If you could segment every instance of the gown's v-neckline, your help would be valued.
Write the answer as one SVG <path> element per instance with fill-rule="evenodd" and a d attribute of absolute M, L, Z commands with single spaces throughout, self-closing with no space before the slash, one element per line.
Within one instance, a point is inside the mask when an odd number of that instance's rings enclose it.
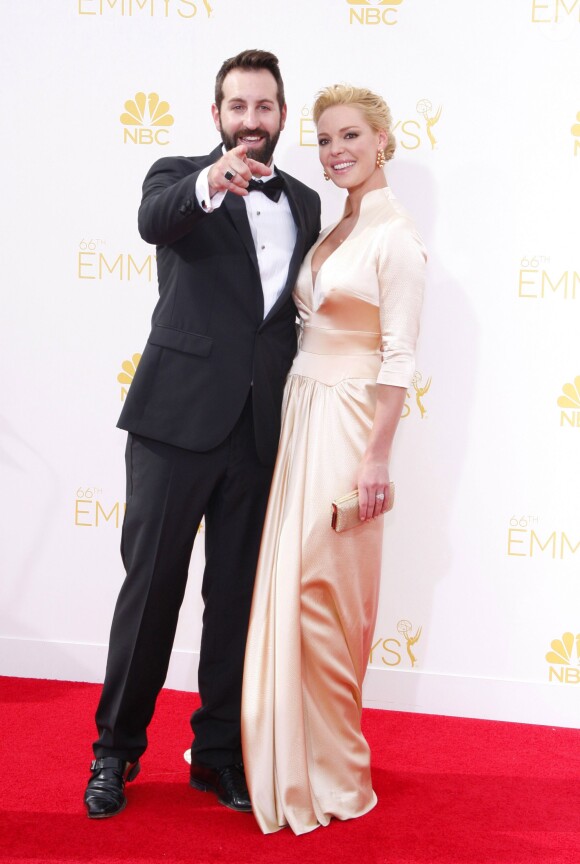
<path fill-rule="evenodd" d="M 310 288 L 312 299 L 312 308 L 314 309 L 315 292 L 318 279 L 322 269 L 327 262 L 335 253 L 341 249 L 344 245 L 353 235 L 359 226 L 363 210 L 365 206 L 365 200 L 375 192 L 383 192 L 387 189 L 390 193 L 390 186 L 386 186 L 371 190 L 364 195 L 361 201 L 358 217 L 350 232 L 338 246 L 330 253 L 316 272 L 315 277 L 313 274 L 312 262 L 316 251 L 336 228 L 344 216 L 344 210 L 340 219 L 330 226 L 326 234 L 321 240 L 319 237 L 317 243 L 312 247 L 309 267 L 310 277 Z"/>
<path fill-rule="evenodd" d="M 314 298 L 317 281 L 322 269 L 325 265 L 344 245 L 352 236 L 358 226 L 360 219 L 360 212 L 358 217 L 350 232 L 328 256 L 326 257 L 314 276 L 314 272 L 312 266 L 314 255 L 319 247 L 324 243 L 337 227 L 343 217 L 330 226 L 324 238 L 313 247 L 312 255 L 310 259 L 310 277 L 312 297 L 314 306 Z"/>
<path fill-rule="evenodd" d="M 310 278 L 312 298 L 314 299 L 316 284 L 321 271 L 326 263 L 339 248 L 341 244 L 327 256 L 315 274 L 312 265 L 315 252 L 330 235 L 337 226 L 340 220 L 339 220 L 333 224 L 327 232 L 325 237 L 313 247 L 310 259 Z"/>

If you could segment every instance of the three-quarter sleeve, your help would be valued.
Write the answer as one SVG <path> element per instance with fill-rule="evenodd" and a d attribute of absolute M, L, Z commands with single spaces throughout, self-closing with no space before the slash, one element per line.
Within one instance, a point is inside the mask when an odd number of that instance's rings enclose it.
<path fill-rule="evenodd" d="M 376 383 L 408 388 L 411 384 L 415 368 L 415 351 L 419 330 L 419 323 L 424 291 L 426 252 L 420 237 L 410 220 L 405 217 L 397 217 L 387 225 L 379 247 L 377 266 L 381 331 L 381 346 L 382 362 Z"/>

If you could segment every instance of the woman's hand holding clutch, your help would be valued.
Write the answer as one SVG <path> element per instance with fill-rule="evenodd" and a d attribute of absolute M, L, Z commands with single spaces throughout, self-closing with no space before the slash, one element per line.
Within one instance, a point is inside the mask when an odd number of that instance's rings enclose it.
<path fill-rule="evenodd" d="M 357 479 L 357 484 L 359 496 L 359 516 L 361 521 L 378 517 L 390 509 L 390 498 L 389 487 L 390 481 L 388 467 L 385 462 L 364 457 L 359 467 Z"/>

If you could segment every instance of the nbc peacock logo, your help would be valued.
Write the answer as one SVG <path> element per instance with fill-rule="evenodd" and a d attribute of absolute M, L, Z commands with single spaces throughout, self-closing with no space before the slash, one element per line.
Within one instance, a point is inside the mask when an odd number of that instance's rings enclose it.
<path fill-rule="evenodd" d="M 128 390 L 134 378 L 138 366 L 142 356 L 140 353 L 134 353 L 130 359 L 123 361 L 122 366 L 122 371 L 117 376 L 117 380 L 121 385 L 121 401 L 124 401 L 127 395 Z"/>
<path fill-rule="evenodd" d="M 404 0 L 345 0 L 350 7 L 349 12 L 349 22 L 352 26 L 354 24 L 367 25 L 382 25 L 393 26 L 398 23 L 398 12 L 400 7 Z"/>
<path fill-rule="evenodd" d="M 562 392 L 557 401 L 558 406 L 562 409 L 560 413 L 560 426 L 566 425 L 578 428 L 580 427 L 580 375 L 577 375 L 573 382 L 564 384 L 562 388 Z"/>
<path fill-rule="evenodd" d="M 551 650 L 547 653 L 545 658 L 549 665 L 549 681 L 570 684 L 580 683 L 580 633 L 565 632 L 560 638 L 554 639 L 551 643 Z"/>
<path fill-rule="evenodd" d="M 571 129 L 571 133 L 574 138 L 574 156 L 576 157 L 580 152 L 580 110 L 576 115 L 576 122 L 572 125 Z"/>
<path fill-rule="evenodd" d="M 125 102 L 125 110 L 120 116 L 120 122 L 124 125 L 123 136 L 123 142 L 137 144 L 156 144 L 164 146 L 169 143 L 168 134 L 168 128 L 174 125 L 174 118 L 170 112 L 169 102 L 160 99 L 159 95 L 155 92 L 146 93 L 138 92 L 134 97 Z"/>

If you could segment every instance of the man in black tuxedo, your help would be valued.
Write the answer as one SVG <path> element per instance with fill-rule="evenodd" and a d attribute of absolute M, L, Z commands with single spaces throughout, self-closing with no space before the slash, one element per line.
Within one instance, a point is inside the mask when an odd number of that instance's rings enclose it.
<path fill-rule="evenodd" d="M 191 719 L 194 736 L 190 782 L 193 787 L 216 793 L 220 802 L 236 810 L 251 810 L 243 769 L 240 734 L 240 706 L 244 649 L 261 533 L 278 440 L 283 384 L 296 349 L 295 310 L 291 293 L 302 258 L 320 231 L 320 203 L 318 194 L 272 165 L 272 154 L 286 118 L 284 91 L 276 56 L 252 49 L 225 61 L 217 76 L 213 119 L 224 143 L 207 156 L 163 158 L 154 164 L 145 179 L 138 226 L 143 239 L 156 245 L 160 297 L 153 314 L 152 329 L 118 424 L 129 433 L 127 447 L 127 505 L 120 550 L 127 573 L 114 613 L 105 681 L 96 717 L 99 734 L 84 801 L 90 818 L 104 818 L 120 812 L 126 804 L 125 783 L 137 775 L 157 697 L 166 676 L 195 535 L 205 513 L 206 563 L 202 586 L 204 610 L 199 670 L 200 707 Z"/>

